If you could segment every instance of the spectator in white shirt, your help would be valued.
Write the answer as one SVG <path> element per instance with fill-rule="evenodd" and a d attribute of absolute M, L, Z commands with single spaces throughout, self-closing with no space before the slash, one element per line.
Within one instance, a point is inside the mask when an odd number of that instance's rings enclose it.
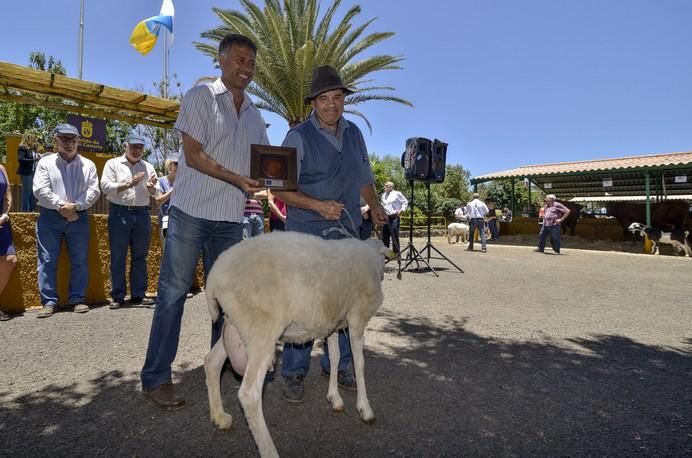
<path fill-rule="evenodd" d="M 388 224 L 383 226 L 382 235 L 383 242 L 388 248 L 390 245 L 390 236 L 392 240 L 394 253 L 399 253 L 400 249 L 399 237 L 400 221 L 400 214 L 406 210 L 408 206 L 408 201 L 402 193 L 393 189 L 393 181 L 387 181 L 384 186 L 384 192 L 381 197 L 381 202 L 384 209 L 388 216 Z"/>
<path fill-rule="evenodd" d="M 155 192 L 157 179 L 154 167 L 142 159 L 145 151 L 145 138 L 139 135 L 131 134 L 124 144 L 125 153 L 121 156 L 106 161 L 101 179 L 101 188 L 109 203 L 108 227 L 111 262 L 111 276 L 112 284 L 110 309 L 117 309 L 123 306 L 127 290 L 126 277 L 126 261 L 128 250 L 130 250 L 130 303 L 137 305 L 153 305 L 155 300 L 145 297 L 148 277 L 146 263 L 151 234 L 150 198 Z"/>
<path fill-rule="evenodd" d="M 97 172 L 94 163 L 78 154 L 79 133 L 76 127 L 65 123 L 56 126 L 53 132 L 56 154 L 47 155 L 39 159 L 33 181 L 33 193 L 38 202 L 39 214 L 36 225 L 38 260 L 38 280 L 42 307 L 37 317 L 43 318 L 52 316 L 58 305 L 57 282 L 57 269 L 62 240 L 66 240 L 70 264 L 70 275 L 68 303 L 76 313 L 89 312 L 89 306 L 84 303 L 88 281 L 89 218 L 86 210 L 94 204 L 100 195 Z"/>
<path fill-rule="evenodd" d="M 474 193 L 472 201 L 467 204 L 466 209 L 470 224 L 470 229 L 469 246 L 467 247 L 467 251 L 473 251 L 473 245 L 475 236 L 474 233 L 476 229 L 478 229 L 480 236 L 482 248 L 482 252 L 486 253 L 486 244 L 485 223 L 484 218 L 486 214 L 488 214 L 489 210 L 485 203 L 480 200 L 478 193 Z"/>

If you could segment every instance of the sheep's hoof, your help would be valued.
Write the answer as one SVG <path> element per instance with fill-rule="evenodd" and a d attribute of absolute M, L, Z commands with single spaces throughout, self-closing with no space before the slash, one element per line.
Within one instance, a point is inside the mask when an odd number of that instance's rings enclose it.
<path fill-rule="evenodd" d="M 367 418 L 363 418 L 363 422 L 368 425 L 371 425 L 375 423 L 376 421 L 376 417 L 374 416 L 371 417 L 366 419 Z"/>
<path fill-rule="evenodd" d="M 232 417 L 229 413 L 224 413 L 217 418 L 212 418 L 212 423 L 220 429 L 223 430 L 230 430 L 232 426 Z"/>
<path fill-rule="evenodd" d="M 342 406 L 332 406 L 332 408 L 333 412 L 338 413 L 344 413 L 345 411 L 344 405 L 340 405 Z"/>

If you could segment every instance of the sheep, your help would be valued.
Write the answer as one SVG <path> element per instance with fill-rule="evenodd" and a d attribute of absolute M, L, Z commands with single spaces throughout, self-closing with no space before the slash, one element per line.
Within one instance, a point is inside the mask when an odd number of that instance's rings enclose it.
<path fill-rule="evenodd" d="M 455 222 L 449 224 L 447 228 L 448 242 L 450 245 L 452 242 L 452 237 L 456 237 L 456 243 L 459 243 L 460 236 L 463 243 L 465 243 L 468 241 L 469 233 L 469 225 L 462 223 Z"/>
<path fill-rule="evenodd" d="M 220 374 L 227 354 L 235 371 L 244 376 L 237 394 L 261 457 L 279 456 L 269 432 L 262 412 L 262 389 L 266 371 L 272 366 L 276 340 L 301 344 L 317 337 L 328 336 L 330 367 L 337 368 L 339 359 L 338 330 L 348 327 L 357 385 L 357 410 L 365 423 L 372 423 L 376 418 L 367 398 L 364 380 L 363 338 L 366 325 L 382 304 L 383 296 L 381 282 L 384 277 L 384 254 L 394 255 L 377 239 L 362 241 L 356 239 L 330 240 L 295 232 L 274 232 L 246 240 L 233 246 L 219 256 L 209 274 L 205 290 L 211 319 L 216 322 L 222 309 L 224 316 L 222 337 L 204 358 L 204 365 L 212 423 L 221 429 L 230 429 L 232 416 L 224 411 L 220 391 Z M 334 411 L 343 411 L 344 405 L 337 388 L 337 370 L 330 370 L 327 398 Z"/>

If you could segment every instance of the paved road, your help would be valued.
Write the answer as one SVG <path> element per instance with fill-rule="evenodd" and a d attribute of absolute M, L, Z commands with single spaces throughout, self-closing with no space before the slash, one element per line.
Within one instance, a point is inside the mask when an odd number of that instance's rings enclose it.
<path fill-rule="evenodd" d="M 462 247 L 436 238 L 436 246 L 466 271 L 462 275 L 444 260 L 432 260 L 441 277 L 425 272 L 405 272 L 401 281 L 390 268 L 384 279 L 385 303 L 367 333 L 366 376 L 369 397 L 378 421 L 372 426 L 362 424 L 355 410 L 355 395 L 343 392 L 347 412 L 333 414 L 326 401 L 326 380 L 318 375 L 315 351 L 304 404 L 294 405 L 282 401 L 280 380 L 266 386 L 263 409 L 279 452 L 284 456 L 545 456 L 642 455 L 691 456 L 692 444 L 692 259 L 566 250 L 562 256 L 535 254 L 525 247 L 491 245 L 487 254 L 465 252 Z M 137 375 L 143 361 L 152 310 L 128 308 L 112 311 L 102 306 L 82 315 L 65 312 L 40 321 L 34 311 L 0 324 L 0 456 L 254 456 L 257 452 L 235 396 L 238 382 L 226 375 L 222 385 L 227 409 L 235 416 L 234 429 L 226 433 L 215 430 L 209 422 L 202 359 L 209 345 L 209 320 L 203 294 L 187 301 L 179 354 L 173 370 L 189 406 L 178 412 L 162 412 L 141 398 Z"/>

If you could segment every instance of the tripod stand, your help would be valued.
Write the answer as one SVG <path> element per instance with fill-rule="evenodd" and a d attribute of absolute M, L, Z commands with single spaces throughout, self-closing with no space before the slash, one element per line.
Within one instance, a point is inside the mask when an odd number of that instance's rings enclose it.
<path fill-rule="evenodd" d="M 428 211 L 427 216 L 427 241 L 425 245 L 421 248 L 420 252 L 423 253 L 427 250 L 427 260 L 429 261 L 431 258 L 431 249 L 435 251 L 442 258 L 433 258 L 436 259 L 444 259 L 462 273 L 464 273 L 463 270 L 437 249 L 431 242 L 431 202 L 430 183 L 426 181 L 427 197 L 427 207 Z M 433 273 L 437 276 L 437 274 L 433 269 Z"/>
<path fill-rule="evenodd" d="M 399 252 L 399 259 L 404 259 L 407 263 L 402 267 L 400 267 L 400 271 L 406 270 L 414 261 L 416 264 L 416 269 L 419 269 L 421 262 L 431 271 L 437 276 L 439 276 L 436 272 L 423 257 L 413 244 L 413 218 L 415 202 L 414 185 L 414 180 L 409 180 L 410 188 L 410 196 L 411 194 L 410 203 L 409 230 L 409 237 L 408 246 Z"/>

